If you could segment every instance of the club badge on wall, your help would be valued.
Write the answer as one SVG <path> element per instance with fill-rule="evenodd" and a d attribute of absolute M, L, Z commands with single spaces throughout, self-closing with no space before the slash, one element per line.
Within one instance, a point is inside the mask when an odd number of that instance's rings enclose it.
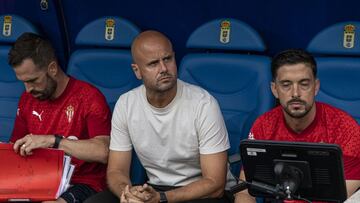
<path fill-rule="evenodd" d="M 2 35 L 6 37 L 7 37 L 11 36 L 12 28 L 12 16 L 4 16 L 3 29 Z"/>
<path fill-rule="evenodd" d="M 349 48 L 349 49 L 354 47 L 355 41 L 355 29 L 356 29 L 355 25 L 349 24 L 348 24 L 344 26 L 343 44 L 344 49 L 345 48 Z"/>
<path fill-rule="evenodd" d="M 229 43 L 230 41 L 231 24 L 232 23 L 228 20 L 223 20 L 220 25 L 220 42 L 224 44 Z"/>
<path fill-rule="evenodd" d="M 107 19 L 105 25 L 105 39 L 108 41 L 110 41 L 114 39 L 115 33 L 115 20 L 113 19 Z"/>

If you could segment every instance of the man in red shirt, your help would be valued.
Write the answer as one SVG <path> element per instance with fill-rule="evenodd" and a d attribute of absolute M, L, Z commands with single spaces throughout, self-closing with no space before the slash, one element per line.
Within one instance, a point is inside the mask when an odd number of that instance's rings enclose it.
<path fill-rule="evenodd" d="M 314 98 L 318 91 L 321 83 L 317 77 L 317 69 L 315 60 L 310 54 L 302 50 L 287 50 L 277 55 L 272 62 L 272 74 L 273 80 L 271 84 L 271 89 L 273 94 L 279 101 L 280 105 L 259 117 L 253 125 L 249 134 L 249 139 L 266 140 L 277 140 L 298 142 L 318 142 L 338 144 L 342 148 L 347 191 L 349 196 L 360 187 L 360 133 L 359 126 L 355 120 L 349 115 L 341 110 L 323 103 L 315 102 Z M 255 199 L 248 194 L 247 191 L 236 193 L 236 203 L 255 202 Z M 240 178 L 245 179 L 244 171 L 241 171 Z"/>
<path fill-rule="evenodd" d="M 68 76 L 61 69 L 56 59 L 55 52 L 50 42 L 35 34 L 25 33 L 19 37 L 9 52 L 9 63 L 13 68 L 18 79 L 24 83 L 26 91 L 20 98 L 14 129 L 10 140 L 14 143 L 14 151 L 23 156 L 31 155 L 33 150 L 37 148 L 59 148 L 72 157 L 72 163 L 76 166 L 71 182 L 71 187 L 55 202 L 82 202 L 91 195 L 104 189 L 106 185 L 105 180 L 111 122 L 111 113 L 104 96 L 96 88 L 91 85 Z"/>

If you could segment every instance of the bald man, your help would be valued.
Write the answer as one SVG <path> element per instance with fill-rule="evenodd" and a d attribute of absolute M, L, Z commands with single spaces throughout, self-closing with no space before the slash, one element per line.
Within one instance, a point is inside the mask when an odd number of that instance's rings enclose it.
<path fill-rule="evenodd" d="M 229 187 L 236 182 L 231 178 L 227 165 L 227 151 L 230 147 L 227 132 L 222 115 L 217 102 L 208 92 L 201 88 L 184 82 L 177 78 L 177 69 L 174 52 L 170 40 L 162 34 L 156 31 L 145 31 L 135 38 L 131 48 L 133 60 L 132 68 L 137 78 L 143 81 L 143 85 L 120 96 L 113 112 L 110 150 L 107 174 L 108 184 L 111 192 L 99 194 L 93 198 L 91 202 L 201 202 L 212 203 L 229 202 L 224 193 L 225 186 Z M 142 186 L 132 186 L 129 178 L 132 149 L 135 150 L 148 175 L 149 181 Z"/>

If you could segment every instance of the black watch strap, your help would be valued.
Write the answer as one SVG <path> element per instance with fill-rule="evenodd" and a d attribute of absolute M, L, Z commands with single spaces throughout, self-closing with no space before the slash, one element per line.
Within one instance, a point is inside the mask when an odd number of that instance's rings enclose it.
<path fill-rule="evenodd" d="M 55 141 L 53 147 L 53 148 L 57 149 L 58 148 L 60 143 L 63 138 L 63 136 L 57 134 L 53 135 L 55 136 Z"/>
<path fill-rule="evenodd" d="M 168 203 L 168 202 L 165 192 L 159 192 L 160 196 L 160 201 L 158 202 L 163 203 Z"/>

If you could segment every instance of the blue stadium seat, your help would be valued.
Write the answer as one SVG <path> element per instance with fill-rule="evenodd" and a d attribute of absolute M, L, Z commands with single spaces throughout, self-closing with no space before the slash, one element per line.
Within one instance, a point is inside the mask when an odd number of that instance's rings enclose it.
<path fill-rule="evenodd" d="M 307 50 L 315 55 L 318 68 L 318 77 L 320 80 L 320 90 L 316 98 L 318 100 L 335 106 L 347 112 L 355 118 L 360 125 L 360 122 L 360 58 L 360 38 L 359 33 L 354 34 L 360 27 L 360 22 L 356 22 L 344 22 L 335 24 L 325 29 L 315 36 L 309 44 Z"/>
<path fill-rule="evenodd" d="M 18 81 L 14 72 L 8 64 L 8 53 L 12 45 L 21 34 L 25 32 L 29 32 L 38 33 L 38 31 L 30 22 L 23 18 L 19 16 L 15 15 L 0 15 L 0 22 L 2 29 L 3 27 L 2 33 L 0 36 L 0 142 L 8 142 L 12 131 L 17 109 L 18 100 L 24 90 L 24 85 L 19 81 Z M 6 28 L 4 31 L 4 26 Z"/>
<path fill-rule="evenodd" d="M 127 20 L 119 17 L 104 17 L 96 20 L 89 23 L 81 29 L 76 38 L 75 43 L 79 48 L 71 55 L 67 69 L 67 73 L 78 79 L 89 82 L 97 87 L 105 96 L 112 111 L 116 102 L 120 95 L 142 83 L 136 78 L 131 66 L 132 60 L 130 49 L 132 41 L 140 32 L 139 28 Z M 146 177 L 145 172 L 135 153 L 133 154 L 131 173 L 131 178 L 133 183 L 144 183 Z"/>
<path fill-rule="evenodd" d="M 137 36 L 140 31 L 135 25 L 125 19 L 116 17 L 104 17 L 91 22 L 81 29 L 76 38 L 75 43 L 80 47 L 71 55 L 67 71 L 68 74 L 72 75 L 81 80 L 89 82 L 99 88 L 105 96 L 112 111 L 115 104 L 120 95 L 141 84 L 141 81 L 137 80 L 132 70 L 131 65 L 132 60 L 131 56 L 130 47 L 133 39 Z M 110 27 L 112 26 L 106 26 L 107 23 L 114 26 L 112 27 L 114 34 L 112 40 L 105 39 L 106 35 L 106 27 Z"/>
<path fill-rule="evenodd" d="M 272 108 L 274 104 L 274 99 L 270 90 L 271 74 L 270 65 L 271 61 L 269 57 L 256 54 L 252 52 L 263 52 L 266 48 L 260 36 L 255 30 L 245 23 L 235 19 L 217 19 L 204 24 L 196 29 L 191 35 L 186 43 L 187 48 L 198 49 L 193 53 L 187 54 L 182 60 L 179 69 L 179 78 L 187 82 L 198 85 L 204 88 L 217 99 L 224 117 L 230 140 L 231 148 L 228 155 L 238 154 L 240 140 L 246 138 L 255 119 L 261 114 Z M 239 174 L 239 165 L 232 166 L 232 170 L 235 175 Z"/>

